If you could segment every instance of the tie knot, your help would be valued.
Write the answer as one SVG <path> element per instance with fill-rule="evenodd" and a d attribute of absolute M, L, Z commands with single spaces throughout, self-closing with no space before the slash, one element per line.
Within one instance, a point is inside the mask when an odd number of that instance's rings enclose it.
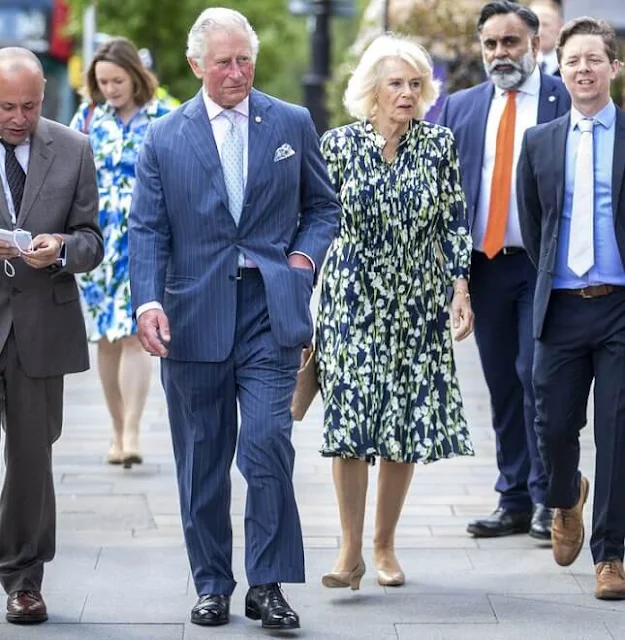
<path fill-rule="evenodd" d="M 0 139 L 0 142 L 7 152 L 12 153 L 16 152 L 15 151 L 16 146 L 17 145 L 11 144 L 2 139 Z"/>
<path fill-rule="evenodd" d="M 236 113 L 235 111 L 230 109 L 230 110 L 227 109 L 222 112 L 231 125 L 231 126 L 235 126 L 236 124 Z"/>
<path fill-rule="evenodd" d="M 580 120 L 579 119 L 578 126 L 579 130 L 583 133 L 587 133 L 592 132 L 594 124 L 594 120 L 585 118 Z"/>

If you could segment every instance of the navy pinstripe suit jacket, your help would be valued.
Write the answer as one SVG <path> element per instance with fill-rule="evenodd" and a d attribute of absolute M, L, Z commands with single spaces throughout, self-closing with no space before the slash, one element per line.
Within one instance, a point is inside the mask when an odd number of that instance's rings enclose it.
<path fill-rule="evenodd" d="M 201 93 L 174 111 L 150 124 L 137 166 L 137 179 L 129 222 L 130 242 L 130 274 L 133 309 L 149 301 L 160 301 L 169 319 L 172 334 L 168 357 L 179 360 L 217 362 L 225 360 L 232 349 L 236 319 L 237 291 L 237 261 L 240 250 L 257 264 L 263 277 L 271 326 L 278 343 L 291 348 L 309 341 L 313 333 L 309 306 L 314 276 L 307 270 L 289 268 L 287 254 L 296 250 L 311 257 L 319 270 L 338 225 L 340 209 L 319 149 L 317 134 L 308 111 L 253 90 L 250 94 L 248 161 L 248 176 L 242 215 L 237 227 L 228 210 L 228 201 L 220 160 Z M 287 142 L 295 152 L 291 157 L 274 163 L 275 150 Z"/>

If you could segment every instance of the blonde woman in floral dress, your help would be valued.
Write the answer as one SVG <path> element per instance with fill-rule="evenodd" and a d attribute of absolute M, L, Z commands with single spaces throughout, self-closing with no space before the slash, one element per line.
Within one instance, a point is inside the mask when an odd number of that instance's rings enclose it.
<path fill-rule="evenodd" d="M 113 426 L 112 442 L 107 457 L 108 463 L 129 466 L 143 461 L 139 445 L 139 426 L 150 384 L 151 366 L 150 356 L 142 348 L 136 335 L 136 325 L 131 310 L 128 264 L 128 231 L 127 224 L 135 178 L 135 165 L 149 122 L 169 112 L 169 108 L 154 98 L 157 85 L 155 78 L 144 68 L 134 45 L 124 38 L 111 38 L 98 49 L 88 70 L 86 88 L 90 104 L 82 105 L 71 122 L 72 127 L 88 134 L 94 154 L 98 180 L 100 204 L 100 225 L 104 234 L 105 258 L 97 269 L 78 277 L 90 340 L 98 343 L 98 368 Z"/>
<path fill-rule="evenodd" d="M 379 584 L 401 586 L 405 578 L 394 552 L 395 530 L 417 461 L 425 463 L 454 456 L 472 454 L 454 362 L 451 334 L 459 341 L 471 333 L 473 320 L 467 282 L 471 250 L 452 132 L 420 119 L 439 94 L 428 54 L 411 40 L 386 34 L 376 39 L 363 55 L 347 87 L 344 104 L 359 122 L 327 132 L 322 139 L 322 150 L 342 206 L 341 228 L 329 252 L 322 286 L 317 327 L 317 361 L 325 410 L 323 456 L 333 456 L 333 475 L 342 526 L 342 547 L 332 571 L 322 576 L 324 586 L 357 588 L 365 571 L 362 543 L 369 464 L 380 458 L 373 557 Z M 453 290 L 450 315 L 448 291 Z"/>

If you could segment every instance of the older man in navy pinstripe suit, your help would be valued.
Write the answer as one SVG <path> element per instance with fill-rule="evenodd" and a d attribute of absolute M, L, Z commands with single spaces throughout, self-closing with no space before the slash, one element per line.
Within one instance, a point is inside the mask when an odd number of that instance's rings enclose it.
<path fill-rule="evenodd" d="M 237 400 L 240 413 L 237 464 L 248 483 L 245 523 L 247 591 L 246 615 L 270 629 L 299 629 L 299 618 L 283 597 L 279 582 L 304 582 L 304 557 L 301 531 L 292 482 L 294 451 L 290 440 L 292 425 L 290 407 L 302 346 L 313 337 L 309 303 L 315 277 L 338 225 L 339 208 L 320 153 L 314 125 L 305 109 L 276 100 L 251 88 L 259 40 L 244 16 L 230 9 L 212 8 L 203 12 L 189 32 L 187 55 L 192 70 L 204 85 L 198 95 L 150 128 L 139 160 L 130 223 L 131 288 L 142 344 L 151 353 L 162 357 L 162 376 L 169 409 L 185 538 L 198 597 L 190 618 L 196 624 L 215 625 L 228 623 L 230 596 L 235 586 L 231 568 L 230 469 L 237 442 Z"/>

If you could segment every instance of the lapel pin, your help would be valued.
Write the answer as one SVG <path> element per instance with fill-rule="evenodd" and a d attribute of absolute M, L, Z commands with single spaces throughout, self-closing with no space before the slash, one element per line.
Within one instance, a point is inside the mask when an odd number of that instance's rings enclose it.
<path fill-rule="evenodd" d="M 255 118 L 255 122 L 257 123 L 261 123 L 262 122 L 262 118 L 261 117 L 257 115 Z"/>
<path fill-rule="evenodd" d="M 550 102 L 554 102 L 556 99 L 557 98 L 553 95 L 551 95 L 550 97 L 549 95 L 548 101 Z"/>

